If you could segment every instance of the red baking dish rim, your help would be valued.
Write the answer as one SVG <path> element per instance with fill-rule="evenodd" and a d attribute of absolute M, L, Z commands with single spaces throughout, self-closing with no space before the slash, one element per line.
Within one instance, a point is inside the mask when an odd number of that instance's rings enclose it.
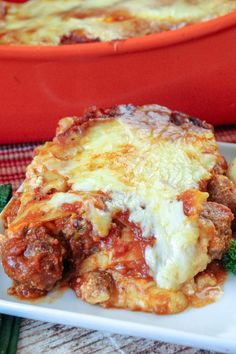
<path fill-rule="evenodd" d="M 34 58 L 49 59 L 68 58 L 74 58 L 77 56 L 96 56 L 113 55 L 132 52 L 145 51 L 168 46 L 176 45 L 182 42 L 185 42 L 197 39 L 202 37 L 211 35 L 217 32 L 225 30 L 236 25 L 236 11 L 231 13 L 208 21 L 187 26 L 180 29 L 150 35 L 143 37 L 138 37 L 125 40 L 107 42 L 103 42 L 58 46 L 47 46 L 5 45 L 0 45 L 0 59 L 7 58 L 14 58 L 27 60 L 31 60 Z"/>

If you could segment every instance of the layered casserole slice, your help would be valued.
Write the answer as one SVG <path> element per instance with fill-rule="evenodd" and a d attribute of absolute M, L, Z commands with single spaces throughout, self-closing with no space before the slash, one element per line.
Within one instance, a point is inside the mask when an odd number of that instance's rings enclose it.
<path fill-rule="evenodd" d="M 232 197 L 231 183 L 224 175 L 228 166 L 217 148 L 212 127 L 206 123 L 157 105 L 135 106 L 129 104 L 102 110 L 92 107 L 82 116 L 62 119 L 59 123 L 56 136 L 53 140 L 36 149 L 34 158 L 28 169 L 22 192 L 18 192 L 3 213 L 6 231 L 2 239 L 2 261 L 5 272 L 14 281 L 9 293 L 24 298 L 35 298 L 43 295 L 62 282 L 73 288 L 77 296 L 91 304 L 166 314 L 179 312 L 190 306 L 201 306 L 216 300 L 220 293 L 225 273 L 218 262 L 229 247 L 232 235 L 231 224 L 234 216 L 226 199 Z M 222 178 L 228 186 L 222 188 Z"/>

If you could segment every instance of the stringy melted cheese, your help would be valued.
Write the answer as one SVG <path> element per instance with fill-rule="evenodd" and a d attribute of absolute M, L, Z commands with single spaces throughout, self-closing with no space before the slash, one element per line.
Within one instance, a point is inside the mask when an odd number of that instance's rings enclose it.
<path fill-rule="evenodd" d="M 121 106 L 124 114 L 120 117 L 94 120 L 93 124 L 68 144 L 61 143 L 56 139 L 40 148 L 37 155 L 28 169 L 20 211 L 14 223 L 15 227 L 25 222 L 34 222 L 35 212 L 37 222 L 49 220 L 63 216 L 62 204 L 82 201 L 81 213 L 92 223 L 95 233 L 102 238 L 108 234 L 113 217 L 120 211 L 129 211 L 129 220 L 141 228 L 143 237 L 155 236 L 156 241 L 154 247 L 147 246 L 145 253 L 146 262 L 149 266 L 151 274 L 159 287 L 176 289 L 206 268 L 211 258 L 207 255 L 208 237 L 199 217 L 202 203 L 207 200 L 208 194 L 199 191 L 199 182 L 210 178 L 212 169 L 216 163 L 218 154 L 212 131 L 198 127 L 194 127 L 185 131 L 169 121 L 169 117 L 164 108 L 162 114 L 152 112 L 147 114 L 137 110 L 135 117 L 131 117 L 126 108 Z M 55 192 L 49 199 L 38 201 L 32 200 L 35 187 L 47 191 L 47 184 L 51 182 L 45 179 L 45 171 L 50 171 L 59 175 L 55 183 L 60 183 L 61 178 L 66 178 L 71 191 L 63 192 Z M 183 202 L 177 198 L 183 192 L 193 188 L 200 201 L 194 215 L 186 216 L 183 209 Z M 96 205 L 97 196 L 105 195 L 103 210 Z M 60 127 L 70 126 L 73 120 L 67 118 L 60 123 Z M 155 110 L 158 106 L 146 106 Z M 40 210 L 42 214 L 36 214 Z"/>
<path fill-rule="evenodd" d="M 228 0 L 145 0 L 138 1 L 134 0 L 123 1 L 125 0 L 66 0 L 31 0 L 23 4 L 7 4 L 7 13 L 2 22 L 0 17 L 0 43 L 5 44 L 9 44 L 58 45 L 63 36 L 69 36 L 72 32 L 77 31 L 77 35 L 90 39 L 105 41 L 124 39 L 137 36 L 141 36 L 149 34 L 182 27 L 188 24 L 211 19 L 228 13 L 232 11 L 236 10 L 236 1 Z"/>

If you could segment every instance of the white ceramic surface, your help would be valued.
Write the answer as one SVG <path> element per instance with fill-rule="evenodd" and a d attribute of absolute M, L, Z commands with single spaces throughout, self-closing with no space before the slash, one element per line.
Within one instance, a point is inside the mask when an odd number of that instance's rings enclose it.
<path fill-rule="evenodd" d="M 166 341 L 173 343 L 204 348 L 205 349 L 235 354 L 236 352 L 236 277 L 229 276 L 224 287 L 224 294 L 218 302 L 199 309 L 189 309 L 181 314 L 165 316 L 120 310 L 108 309 L 103 309 L 98 306 L 91 306 L 77 299 L 71 290 L 57 293 L 56 291 L 50 294 L 42 300 L 34 302 L 21 301 L 13 297 L 7 296 L 7 289 L 11 282 L 3 272 L 2 268 L 0 268 L 0 313 L 12 314 L 33 319 L 82 327 L 120 333 L 120 334 L 131 335 Z M 219 143 L 220 149 L 229 162 L 236 155 L 236 144 Z M 0 233 L 2 230 L 2 225 L 0 225 Z"/>

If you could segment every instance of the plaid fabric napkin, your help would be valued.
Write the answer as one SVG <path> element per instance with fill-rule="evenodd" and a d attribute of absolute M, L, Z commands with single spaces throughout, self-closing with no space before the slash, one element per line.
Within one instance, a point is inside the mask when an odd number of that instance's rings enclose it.
<path fill-rule="evenodd" d="M 14 191 L 16 190 L 23 181 L 25 177 L 25 173 L 27 165 L 31 162 L 33 156 L 33 152 L 36 146 L 40 145 L 40 143 L 26 143 L 22 144 L 0 145 L 0 184 L 11 183 Z"/>
<path fill-rule="evenodd" d="M 25 172 L 27 165 L 31 162 L 33 155 L 33 151 L 36 146 L 40 145 L 39 141 L 32 143 L 17 144 L 7 145 L 0 145 L 0 184 L 11 183 L 13 187 L 13 190 L 16 190 L 23 181 L 25 177 Z M 216 140 L 224 142 L 236 143 L 236 125 L 226 127 L 217 127 L 216 132 Z"/>

